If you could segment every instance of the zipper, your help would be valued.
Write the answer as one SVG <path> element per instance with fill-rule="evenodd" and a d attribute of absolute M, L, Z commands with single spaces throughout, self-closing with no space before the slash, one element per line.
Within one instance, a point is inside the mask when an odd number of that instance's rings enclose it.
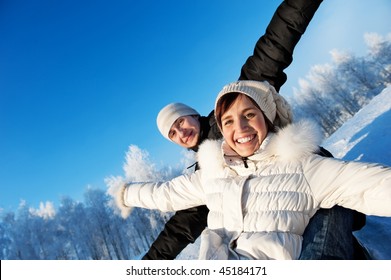
<path fill-rule="evenodd" d="M 244 164 L 244 167 L 247 168 L 248 168 L 248 164 L 247 163 L 248 157 L 243 157 L 241 158 Z"/>
<path fill-rule="evenodd" d="M 240 157 L 244 164 L 244 167 L 247 168 L 248 168 L 248 164 L 247 163 L 248 157 Z M 238 156 L 234 155 L 228 155 L 224 154 L 224 157 L 233 158 L 238 158 Z M 230 161 L 232 162 L 231 158 Z"/>

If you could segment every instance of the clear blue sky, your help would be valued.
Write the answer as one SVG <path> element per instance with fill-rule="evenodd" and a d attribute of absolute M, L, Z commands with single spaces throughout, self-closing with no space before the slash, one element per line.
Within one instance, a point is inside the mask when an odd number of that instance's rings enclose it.
<path fill-rule="evenodd" d="M 148 151 L 154 161 L 163 164 L 174 164 L 179 160 L 181 149 L 163 138 L 158 132 L 155 121 L 156 114 L 167 103 L 178 101 L 194 106 L 202 114 L 207 114 L 212 109 L 216 94 L 223 85 L 237 79 L 242 64 L 252 52 L 255 42 L 263 32 L 281 0 L 216 1 L 198 0 L 141 1 L 127 0 L 106 1 L 4 0 L 0 2 L 0 207 L 15 210 L 22 198 L 33 207 L 38 207 L 40 200 L 57 202 L 64 195 L 80 200 L 87 186 L 105 188 L 104 178 L 111 175 L 121 175 L 125 152 L 131 143 Z M 304 77 L 312 65 L 330 62 L 329 51 L 334 48 L 363 54 L 365 47 L 363 36 L 364 32 L 376 32 L 384 36 L 390 32 L 391 0 L 325 0 L 296 49 L 293 63 L 287 71 L 288 81 L 280 92 L 288 96 L 300 77 Z"/>

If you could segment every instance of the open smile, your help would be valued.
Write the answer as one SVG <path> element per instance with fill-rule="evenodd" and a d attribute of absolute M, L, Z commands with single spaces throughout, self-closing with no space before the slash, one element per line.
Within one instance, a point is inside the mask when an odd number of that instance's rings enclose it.
<path fill-rule="evenodd" d="M 190 142 L 188 141 L 191 140 L 193 136 L 193 132 L 190 132 L 189 134 L 184 137 L 184 143 Z"/>
<path fill-rule="evenodd" d="M 243 137 L 236 139 L 236 142 L 240 144 L 244 144 L 249 142 L 253 140 L 255 137 L 255 135 L 254 134 L 249 136 Z"/>

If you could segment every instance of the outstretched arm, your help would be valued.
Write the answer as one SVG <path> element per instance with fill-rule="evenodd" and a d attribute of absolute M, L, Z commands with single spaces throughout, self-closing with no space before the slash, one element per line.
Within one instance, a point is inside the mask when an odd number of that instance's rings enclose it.
<path fill-rule="evenodd" d="M 200 172 L 196 172 L 190 175 L 182 175 L 166 182 L 158 182 L 154 183 L 150 182 L 142 183 L 132 183 L 125 185 L 120 194 L 121 195 L 122 203 L 125 207 L 138 207 L 150 209 L 156 209 L 165 212 L 176 211 L 198 206 L 205 204 L 205 194 L 200 179 Z"/>
<path fill-rule="evenodd" d="M 389 206 L 391 202 L 391 167 L 379 165 L 379 164 L 360 162 L 346 162 L 341 160 L 314 156 L 314 157 L 306 159 L 306 161 L 303 165 L 306 178 L 315 199 L 320 202 L 320 207 L 325 208 L 329 208 L 335 205 L 339 205 L 348 208 L 353 209 L 368 215 L 387 216 L 391 216 L 391 209 Z"/>
<path fill-rule="evenodd" d="M 247 80 L 268 81 L 278 92 L 287 79 L 287 76 L 283 71 L 290 65 L 293 59 L 293 51 L 321 3 L 323 0 L 285 0 L 277 9 L 267 27 L 265 34 L 257 41 L 253 55 L 248 58 L 246 62 L 242 67 L 239 80 Z"/>

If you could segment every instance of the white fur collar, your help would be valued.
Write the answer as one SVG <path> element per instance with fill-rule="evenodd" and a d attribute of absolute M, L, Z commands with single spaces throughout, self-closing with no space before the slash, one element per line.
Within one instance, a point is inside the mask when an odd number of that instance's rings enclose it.
<path fill-rule="evenodd" d="M 293 161 L 309 155 L 317 151 L 321 142 L 321 133 L 316 124 L 311 121 L 303 121 L 289 125 L 280 130 L 275 134 L 271 134 L 268 142 L 266 145 L 262 145 L 259 151 L 255 155 L 250 157 L 250 160 L 260 160 L 272 157 L 279 161 Z M 221 177 L 224 175 L 224 169 L 227 165 L 222 152 L 222 140 L 206 140 L 200 145 L 197 157 L 202 173 L 208 176 Z"/>
<path fill-rule="evenodd" d="M 197 154 L 197 160 L 199 164 L 203 174 L 207 175 L 209 177 L 223 177 L 223 171 L 225 164 L 223 153 L 221 147 L 223 140 L 205 140 L 199 147 Z"/>
<path fill-rule="evenodd" d="M 276 134 L 271 140 L 265 149 L 265 152 L 269 154 L 270 156 L 274 156 L 281 160 L 286 161 L 296 160 L 314 153 L 319 150 L 319 145 L 321 144 L 322 136 L 321 132 L 319 128 L 315 123 L 311 121 L 306 120 L 300 122 L 289 125 L 279 130 Z"/>

